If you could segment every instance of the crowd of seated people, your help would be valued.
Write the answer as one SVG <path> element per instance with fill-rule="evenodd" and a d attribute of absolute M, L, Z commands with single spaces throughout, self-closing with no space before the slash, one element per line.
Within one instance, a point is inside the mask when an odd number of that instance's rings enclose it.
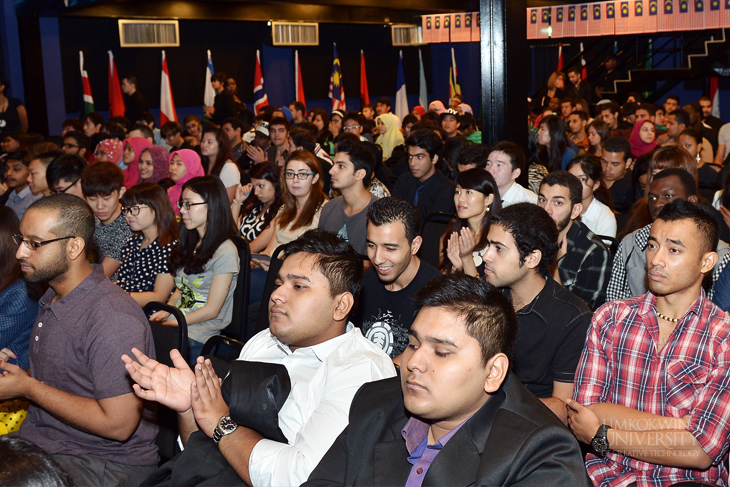
<path fill-rule="evenodd" d="M 662 108 L 639 99 L 588 103 L 581 99 L 593 94 L 574 70 L 554 74 L 537 99 L 527 152 L 515 140 L 482 145 L 478 121 L 461 97 L 416 108 L 401 122 L 386 96 L 359 112 L 310 110 L 301 102 L 252 114 L 235 100 L 235 79 L 215 76 L 216 103 L 202 120 L 194 116 L 156 128 L 149 113 L 107 121 L 96 112 L 63 123 L 61 135 L 47 138 L 15 131 L 2 135 L 0 213 L 0 406 L 26 415 L 11 434 L 28 442 L 77 485 L 522 485 L 668 485 L 684 480 L 728 484 L 728 433 L 730 270 L 730 185 L 724 163 L 730 129 L 706 110 L 706 97 L 682 108 L 673 94 Z M 239 273 L 250 278 L 247 320 L 268 316 L 223 377 L 201 353 L 206 342 L 232 323 Z M 151 301 L 176 307 L 186 318 L 189 356 L 171 351 L 172 367 L 156 356 L 150 320 L 173 328 L 180 324 L 169 311 L 142 312 Z M 155 441 L 157 404 L 176 412 L 182 453 L 161 465 Z M 239 260 L 244 239 L 252 254 L 249 261 Z"/>

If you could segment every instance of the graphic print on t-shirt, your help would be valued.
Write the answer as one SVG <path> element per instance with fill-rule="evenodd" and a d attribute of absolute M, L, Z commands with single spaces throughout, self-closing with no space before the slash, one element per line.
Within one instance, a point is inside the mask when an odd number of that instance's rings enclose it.
<path fill-rule="evenodd" d="M 398 353 L 402 352 L 405 348 L 404 343 L 408 344 L 407 330 L 398 324 L 399 320 L 395 318 L 390 310 L 378 310 L 378 314 L 370 317 L 370 319 L 365 319 L 362 325 L 362 329 L 365 336 L 371 341 L 382 348 L 385 353 L 392 357 L 394 356 L 393 351 L 398 349 Z"/>
<path fill-rule="evenodd" d="M 184 277 L 178 276 L 175 279 L 176 283 L 176 287 L 180 290 L 181 294 L 180 302 L 178 307 L 182 309 L 193 310 L 201 308 L 206 304 L 205 297 L 196 290 L 202 284 L 203 278 L 199 277 L 194 280 L 190 283 Z"/>

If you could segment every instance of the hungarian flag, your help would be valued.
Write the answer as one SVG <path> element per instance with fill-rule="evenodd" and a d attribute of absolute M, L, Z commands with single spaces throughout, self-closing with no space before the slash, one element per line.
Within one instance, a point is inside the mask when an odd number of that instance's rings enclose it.
<path fill-rule="evenodd" d="M 266 93 L 264 89 L 264 78 L 263 78 L 260 60 L 260 54 L 257 49 L 256 58 L 254 88 L 253 92 L 254 94 L 254 108 L 255 114 L 258 114 L 261 108 L 269 105 Z"/>
<path fill-rule="evenodd" d="M 395 115 L 399 117 L 402 120 L 409 112 L 405 79 L 402 61 L 402 51 L 400 51 L 398 60 L 397 75 L 397 87 L 395 105 Z"/>
<path fill-rule="evenodd" d="M 204 100 L 204 105 L 209 107 L 214 105 L 215 91 L 212 87 L 211 80 L 212 76 L 215 72 L 213 67 L 211 51 L 209 49 L 207 52 L 207 61 L 205 77 Z"/>
<path fill-rule="evenodd" d="M 344 88 L 342 82 L 342 75 L 340 61 L 338 57 L 335 43 L 333 43 L 334 47 L 334 51 L 333 66 L 330 81 L 328 97 L 332 99 L 332 111 L 339 110 L 346 112 L 346 108 Z"/>
<path fill-rule="evenodd" d="M 461 95 L 461 89 L 458 83 L 458 77 L 456 63 L 455 61 L 454 48 L 451 48 L 451 52 L 452 64 L 450 68 L 449 87 L 449 97 L 450 99 L 454 97 L 454 95 Z"/>
<path fill-rule="evenodd" d="M 583 55 L 584 50 L 582 41 L 580 44 L 581 54 L 581 78 L 584 82 L 587 79 L 588 75 L 586 62 Z"/>
<path fill-rule="evenodd" d="M 306 104 L 303 86 L 302 79 L 301 69 L 298 56 L 298 50 L 295 50 L 295 69 L 296 73 L 295 78 L 295 100 Z"/>
<path fill-rule="evenodd" d="M 110 117 L 124 116 L 125 112 L 125 107 L 119 79 L 113 56 L 112 51 L 108 51 L 109 58 L 108 77 L 109 105 Z"/>
<path fill-rule="evenodd" d="M 168 68 L 165 55 L 165 51 L 163 49 L 162 54 L 161 90 L 160 107 L 160 118 L 161 126 L 170 121 L 177 121 L 176 113 L 173 98 Z"/>
<path fill-rule="evenodd" d="M 370 104 L 366 72 L 364 55 L 364 51 L 361 49 L 360 76 L 360 89 L 361 109 L 366 105 Z"/>
<path fill-rule="evenodd" d="M 559 47 L 558 60 L 557 70 L 558 72 L 562 72 L 564 68 L 563 51 L 562 47 L 562 43 L 559 43 Z"/>
<path fill-rule="evenodd" d="M 87 114 L 95 111 L 94 103 L 89 81 L 87 73 L 84 68 L 84 63 L 83 52 L 81 51 L 79 52 L 80 58 L 80 69 L 82 81 L 83 91 L 83 113 Z"/>

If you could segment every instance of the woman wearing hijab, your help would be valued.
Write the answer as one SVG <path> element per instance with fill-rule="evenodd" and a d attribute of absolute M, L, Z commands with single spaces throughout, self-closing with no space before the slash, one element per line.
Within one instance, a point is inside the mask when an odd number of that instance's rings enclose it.
<path fill-rule="evenodd" d="M 121 168 L 125 170 L 126 166 L 123 162 L 123 143 L 116 139 L 109 138 L 101 141 L 97 144 L 94 154 L 95 158 L 95 162 L 110 162 L 119 166 Z"/>
<path fill-rule="evenodd" d="M 183 186 L 186 182 L 195 177 L 203 176 L 204 172 L 200 157 L 196 152 L 190 149 L 181 149 L 171 153 L 169 161 L 169 176 L 175 184 L 167 190 L 167 192 L 176 215 L 180 215 L 177 204 L 182 194 Z"/>
<path fill-rule="evenodd" d="M 169 177 L 169 163 L 170 155 L 164 147 L 157 145 L 152 145 L 143 149 L 138 159 L 138 177 L 137 184 L 152 182 L 161 184 L 166 190 L 172 183 Z M 166 179 L 169 184 L 166 185 L 161 182 Z"/>
<path fill-rule="evenodd" d="M 123 152 L 122 161 L 127 167 L 124 171 L 125 174 L 124 187 L 128 189 L 137 184 L 139 177 L 138 164 L 139 158 L 143 150 L 152 145 L 150 141 L 142 137 L 133 137 L 124 140 L 123 145 Z"/>
<path fill-rule="evenodd" d="M 642 119 L 644 120 L 637 121 L 632 130 L 629 141 L 633 157 L 636 158 L 655 149 L 657 146 L 655 127 L 654 123 L 647 119 Z"/>
<path fill-rule="evenodd" d="M 380 114 L 376 119 L 376 131 L 380 134 L 375 143 L 382 147 L 383 156 L 383 160 L 388 160 L 391 156 L 394 148 L 405 143 L 404 137 L 399 129 L 399 120 L 394 114 L 388 113 Z"/>

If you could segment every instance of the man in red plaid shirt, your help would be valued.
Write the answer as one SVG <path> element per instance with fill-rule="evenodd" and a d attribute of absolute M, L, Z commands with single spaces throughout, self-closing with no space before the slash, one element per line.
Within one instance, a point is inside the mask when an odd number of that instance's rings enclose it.
<path fill-rule="evenodd" d="M 573 401 L 568 401 L 570 426 L 579 440 L 592 445 L 595 452 L 587 455 L 585 464 L 595 486 L 662 486 L 685 480 L 703 481 L 728 486 L 727 458 L 730 421 L 730 318 L 708 299 L 701 287 L 702 281 L 717 263 L 718 223 L 705 207 L 683 200 L 676 200 L 665 206 L 652 226 L 647 249 L 647 267 L 650 292 L 641 296 L 611 302 L 598 309 L 593 318 L 576 375 Z"/>

